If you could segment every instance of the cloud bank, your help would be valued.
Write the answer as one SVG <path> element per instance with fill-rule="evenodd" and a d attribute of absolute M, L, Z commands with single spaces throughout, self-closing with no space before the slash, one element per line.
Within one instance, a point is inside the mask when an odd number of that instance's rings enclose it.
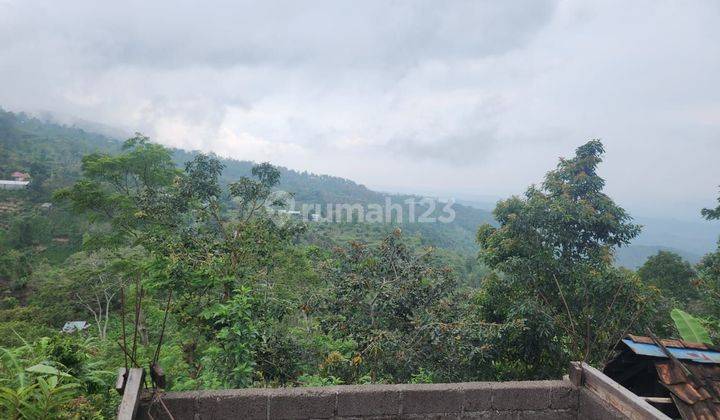
<path fill-rule="evenodd" d="M 12 110 L 46 111 L 146 133 L 165 144 L 347 177 L 374 187 L 499 196 L 521 192 L 588 138 L 602 137 L 608 151 L 602 173 L 608 179 L 608 190 L 622 204 L 640 211 L 691 214 L 702 203 L 712 204 L 720 179 L 720 25 L 720 4 L 713 0 L 680 2 L 636 1 L 559 2 L 431 1 L 207 2 L 168 1 L 115 3 L 0 0 L 0 106 Z"/>

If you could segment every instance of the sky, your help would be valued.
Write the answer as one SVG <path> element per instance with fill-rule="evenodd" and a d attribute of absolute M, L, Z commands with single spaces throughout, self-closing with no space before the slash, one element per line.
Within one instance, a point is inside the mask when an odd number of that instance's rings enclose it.
<path fill-rule="evenodd" d="M 719 1 L 446 1 L 326 1 L 200 2 L 172 1 L 134 2 L 0 0 L 0 107 L 13 111 L 50 112 L 67 122 L 79 119 L 148 135 L 165 145 L 213 152 L 239 159 L 267 161 L 294 169 L 341 176 L 380 190 L 430 192 L 445 196 L 496 197 L 520 194 L 588 139 L 601 138 L 607 151 L 600 172 L 607 180 L 607 192 L 631 212 L 657 217 L 698 218 L 699 207 L 713 205 L 720 186 L 720 11 Z"/>

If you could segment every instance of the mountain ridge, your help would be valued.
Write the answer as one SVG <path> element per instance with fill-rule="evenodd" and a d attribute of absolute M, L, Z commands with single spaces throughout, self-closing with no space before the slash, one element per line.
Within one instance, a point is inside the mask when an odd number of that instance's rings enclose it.
<path fill-rule="evenodd" d="M 71 184 L 80 176 L 80 162 L 82 155 L 93 152 L 119 152 L 123 140 L 87 130 L 83 124 L 70 126 L 59 123 L 50 117 L 44 120 L 27 114 L 0 110 L 0 151 L 6 156 L 0 160 L 0 176 L 7 179 L 14 170 L 29 170 L 31 156 L 39 156 L 50 164 L 56 176 L 50 180 L 50 187 L 54 189 Z M 640 217 L 635 220 L 644 226 L 643 232 L 631 245 L 617 250 L 617 265 L 633 268 L 640 266 L 647 257 L 661 250 L 670 250 L 679 254 L 693 263 L 697 263 L 704 254 L 712 250 L 720 233 L 720 227 L 707 223 L 697 223 Z M 377 191 L 349 179 L 331 175 L 319 174 L 277 166 L 281 173 L 280 189 L 294 193 L 297 202 L 322 205 L 349 204 L 384 204 L 388 198 L 396 202 L 422 199 L 423 195 L 410 193 L 392 193 Z M 478 226 L 484 223 L 496 224 L 491 211 L 493 204 L 489 198 L 480 202 L 459 198 L 453 205 L 456 215 L 455 220 L 446 226 L 439 223 L 400 224 L 409 234 L 417 236 L 422 244 L 457 250 L 468 256 L 476 255 L 477 249 L 474 238 Z M 225 183 L 250 175 L 255 162 L 227 157 L 218 157 L 226 167 L 222 178 Z M 201 151 L 171 148 L 176 165 L 181 166 Z M 382 229 L 374 228 L 383 232 L 396 226 L 392 224 Z M 344 232 L 358 232 L 357 226 Z M 352 238 L 351 234 L 342 234 L 343 239 Z"/>

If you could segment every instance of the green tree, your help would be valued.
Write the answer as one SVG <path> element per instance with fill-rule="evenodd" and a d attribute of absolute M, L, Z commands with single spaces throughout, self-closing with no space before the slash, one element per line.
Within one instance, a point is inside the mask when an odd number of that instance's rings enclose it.
<path fill-rule="evenodd" d="M 27 253 L 13 249 L 5 249 L 4 247 L 0 247 L 0 278 L 6 279 L 14 283 L 15 283 L 32 273 L 32 268 Z"/>
<path fill-rule="evenodd" d="M 717 199 L 719 205 L 715 208 L 703 208 L 701 211 L 701 215 L 707 219 L 708 220 L 719 220 L 720 218 L 720 195 Z"/>
<path fill-rule="evenodd" d="M 51 232 L 51 228 L 47 218 L 35 212 L 31 211 L 25 214 L 19 215 L 11 219 L 9 228 L 5 239 L 10 247 L 17 249 L 25 248 L 46 243 L 50 240 Z"/>
<path fill-rule="evenodd" d="M 117 250 L 100 249 L 93 252 L 80 252 L 72 255 L 67 261 L 61 275 L 67 279 L 68 294 L 73 301 L 85 311 L 91 314 L 100 339 L 104 341 L 107 337 L 108 324 L 111 317 L 111 312 L 117 308 L 119 294 L 121 289 L 130 283 L 129 274 L 133 271 L 128 269 L 128 263 L 140 261 L 145 257 L 144 252 L 140 247 L 135 248 L 124 248 Z"/>
<path fill-rule="evenodd" d="M 127 141 L 119 155 L 95 154 L 83 158 L 83 178 L 74 185 L 56 194 L 58 198 L 69 200 L 75 209 L 89 214 L 93 221 L 109 226 L 111 241 L 93 241 L 94 245 L 118 246 L 126 244 L 141 245 L 150 255 L 150 262 L 141 272 L 143 283 L 151 292 L 148 303 L 158 305 L 172 294 L 172 311 L 179 325 L 189 333 L 183 346 L 192 378 L 214 385 L 218 381 L 228 386 L 248 385 L 252 379 L 255 341 L 249 339 L 242 347 L 238 337 L 254 337 L 255 320 L 261 317 L 272 319 L 283 313 L 271 310 L 277 300 L 276 275 L 289 273 L 283 267 L 296 265 L 295 258 L 304 259 L 301 254 L 291 252 L 292 238 L 301 230 L 297 225 L 275 225 L 266 210 L 269 205 L 283 205 L 271 193 L 279 181 L 279 170 L 268 164 L 257 165 L 251 169 L 251 177 L 242 177 L 226 186 L 219 183 L 224 166 L 215 156 L 199 154 L 186 163 L 182 171 L 175 169 L 169 150 L 139 135 Z M 89 292 L 94 291 L 102 305 L 90 305 L 96 314 L 105 312 L 105 323 L 110 302 L 115 296 L 103 282 L 95 281 L 96 288 L 86 288 Z M 248 302 L 259 302 L 251 323 L 243 322 L 240 302 L 246 297 Z M 98 270 L 85 270 L 80 277 L 98 279 Z M 219 375 L 201 374 L 204 369 Z M 102 266 L 99 273 L 104 275 L 106 269 Z M 93 258 L 82 258 L 87 262 Z"/>
<path fill-rule="evenodd" d="M 326 359 L 326 364 L 337 364 L 343 362 L 348 367 L 344 375 L 346 380 L 356 379 L 366 373 L 376 380 L 407 381 L 423 367 L 431 371 L 443 368 L 428 361 L 435 360 L 438 352 L 449 352 L 454 340 L 449 333 L 452 322 L 445 319 L 453 302 L 456 278 L 450 269 L 437 263 L 430 249 L 418 254 L 402 242 L 400 231 L 396 230 L 377 247 L 355 242 L 347 249 L 341 251 L 325 273 L 330 290 L 322 305 L 327 316 L 323 321 L 325 331 L 335 337 L 352 340 L 356 343 L 357 354 L 345 354 L 341 360 Z"/>
<path fill-rule="evenodd" d="M 720 320 L 720 250 L 705 255 L 697 267 L 699 282 L 698 286 L 699 294 L 704 302 L 706 309 L 716 320 Z"/>
<path fill-rule="evenodd" d="M 151 143 L 147 137 L 138 134 L 124 142 L 121 154 L 94 153 L 86 156 L 82 159 L 83 178 L 70 187 L 56 191 L 55 195 L 56 199 L 69 201 L 75 211 L 87 214 L 91 222 L 100 223 L 109 223 L 112 229 L 103 231 L 91 238 L 97 245 L 109 245 L 118 246 L 128 243 L 141 244 L 154 236 L 161 235 L 161 231 L 178 227 L 180 217 L 188 208 L 178 194 L 173 194 L 173 182 L 181 174 L 175 167 L 169 150 L 161 145 Z"/>
<path fill-rule="evenodd" d="M 697 266 L 698 278 L 698 288 L 699 294 L 703 301 L 707 311 L 717 325 L 720 325 L 720 241 L 715 252 L 706 254 Z M 708 220 L 720 220 L 720 204 L 716 209 L 703 208 L 700 213 Z M 717 201 L 720 203 L 720 196 Z"/>
<path fill-rule="evenodd" d="M 510 287 L 522 292 L 516 305 L 528 305 L 538 308 L 554 319 L 555 329 L 563 331 L 569 356 L 578 359 L 601 361 L 608 346 L 620 338 L 622 332 L 637 325 L 638 318 L 647 308 L 649 296 L 632 277 L 612 266 L 613 250 L 630 242 L 640 231 L 640 227 L 631 223 L 631 217 L 602 191 L 606 182 L 597 174 L 597 166 L 602 161 L 603 145 L 599 140 L 592 140 L 578 148 L 574 157 L 570 159 L 561 158 L 556 169 L 548 172 L 542 185 L 529 187 L 523 197 L 513 197 L 498 203 L 493 213 L 500 226 L 482 225 L 478 232 L 481 259 L 490 267 L 502 272 Z"/>
<path fill-rule="evenodd" d="M 255 365 L 254 360 L 258 337 L 258 332 L 252 315 L 253 303 L 253 298 L 248 288 L 241 288 L 235 292 L 230 300 L 210 306 L 200 315 L 212 324 L 212 339 L 217 346 L 210 347 L 209 356 L 212 361 L 210 368 L 215 370 L 225 386 L 233 388 L 250 386 L 252 383 Z"/>
<path fill-rule="evenodd" d="M 42 194 L 45 190 L 45 182 L 50 178 L 50 166 L 46 160 L 48 160 L 43 156 L 42 156 L 31 163 L 29 167 L 31 178 L 29 188 L 36 195 Z"/>
<path fill-rule="evenodd" d="M 638 269 L 637 274 L 644 283 L 658 287 L 662 291 L 665 296 L 676 300 L 680 303 L 687 304 L 688 301 L 698 298 L 698 294 L 693 282 L 697 275 L 691 264 L 683 260 L 681 256 L 675 253 L 667 251 L 660 251 L 655 255 L 649 257 L 642 267 Z"/>

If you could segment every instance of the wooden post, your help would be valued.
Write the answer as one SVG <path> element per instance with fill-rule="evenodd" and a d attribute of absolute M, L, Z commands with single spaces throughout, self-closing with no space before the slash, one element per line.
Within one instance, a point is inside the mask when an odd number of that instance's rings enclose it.
<path fill-rule="evenodd" d="M 166 388 L 166 380 L 165 376 L 164 371 L 157 363 L 150 364 L 150 375 L 155 386 L 159 388 Z"/>
<path fill-rule="evenodd" d="M 638 420 L 651 419 L 669 419 L 669 417 L 651 405 L 644 399 L 631 392 L 598 370 L 583 362 L 580 365 L 582 369 L 581 384 L 586 388 L 595 394 L 604 401 L 629 418 Z M 573 377 L 571 369 L 571 379 Z"/>
<path fill-rule="evenodd" d="M 570 362 L 570 368 L 568 376 L 569 381 L 574 385 L 578 387 L 582 386 L 583 382 L 582 375 L 582 362 Z"/>
<path fill-rule="evenodd" d="M 116 380 L 115 388 L 118 393 L 118 394 L 122 395 L 125 387 L 125 383 L 127 379 L 127 370 L 124 368 L 119 368 L 118 371 L 118 376 Z"/>
<path fill-rule="evenodd" d="M 140 400 L 140 393 L 143 386 L 145 370 L 141 368 L 130 368 L 128 376 L 125 385 L 122 400 L 118 412 L 118 420 L 134 420 Z"/>

